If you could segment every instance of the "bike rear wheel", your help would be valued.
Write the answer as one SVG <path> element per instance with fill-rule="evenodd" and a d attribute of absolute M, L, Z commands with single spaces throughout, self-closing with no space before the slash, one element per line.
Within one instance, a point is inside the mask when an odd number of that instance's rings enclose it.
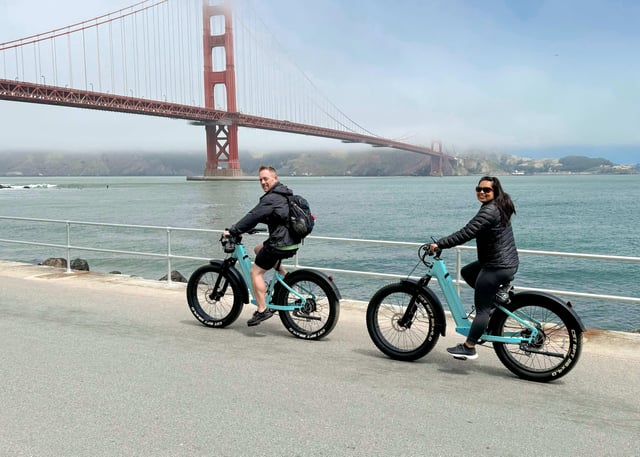
<path fill-rule="evenodd" d="M 539 336 L 530 343 L 514 344 L 492 343 L 496 354 L 506 368 L 521 378 L 533 381 L 546 382 L 562 377 L 572 370 L 580 357 L 582 345 L 582 330 L 566 310 L 556 303 L 533 296 L 508 305 L 508 309 L 522 319 L 535 326 L 539 331 Z M 491 333 L 495 335 L 506 336 L 527 336 L 531 334 L 531 330 L 510 316 L 503 312 L 496 311 L 497 315 Z"/>
<path fill-rule="evenodd" d="M 186 294 L 190 310 L 199 322 L 208 327 L 225 327 L 234 322 L 239 316 L 243 308 L 242 297 L 242 285 L 233 277 L 223 272 L 222 265 L 210 264 L 199 268 L 190 276 L 187 286 Z"/>
<path fill-rule="evenodd" d="M 336 326 L 339 316 L 339 299 L 330 283 L 320 275 L 312 271 L 298 270 L 286 276 L 284 280 L 293 290 L 305 298 L 306 303 L 302 308 L 291 311 L 279 311 L 280 319 L 287 330 L 296 337 L 304 339 L 319 339 L 328 335 Z M 300 297 L 281 286 L 275 301 L 278 305 L 284 306 L 299 305 L 301 301 Z"/>
<path fill-rule="evenodd" d="M 439 334 L 436 329 L 437 318 L 431 299 L 414 288 L 401 283 L 395 283 L 383 287 L 374 294 L 368 305 L 366 316 L 367 329 L 372 340 L 378 349 L 388 356 L 396 360 L 411 361 L 421 358 L 433 349 L 439 338 Z"/>

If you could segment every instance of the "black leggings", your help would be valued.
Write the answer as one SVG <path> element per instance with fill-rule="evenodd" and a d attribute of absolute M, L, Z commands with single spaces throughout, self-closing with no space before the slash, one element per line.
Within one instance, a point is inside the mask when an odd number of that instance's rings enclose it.
<path fill-rule="evenodd" d="M 474 289 L 474 302 L 476 310 L 476 315 L 472 323 L 467 339 L 470 344 L 476 344 L 486 329 L 495 306 L 495 296 L 500 286 L 512 282 L 518 267 L 508 268 L 482 268 L 477 260 L 465 266 L 461 270 L 461 274 L 466 283 Z"/>

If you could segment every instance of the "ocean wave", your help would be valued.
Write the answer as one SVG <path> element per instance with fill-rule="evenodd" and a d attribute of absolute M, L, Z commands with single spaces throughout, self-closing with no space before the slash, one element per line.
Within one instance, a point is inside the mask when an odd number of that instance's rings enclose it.
<path fill-rule="evenodd" d="M 9 189 L 18 190 L 23 189 L 46 188 L 54 188 L 58 186 L 54 184 L 42 183 L 37 184 L 0 184 L 0 189 Z"/>

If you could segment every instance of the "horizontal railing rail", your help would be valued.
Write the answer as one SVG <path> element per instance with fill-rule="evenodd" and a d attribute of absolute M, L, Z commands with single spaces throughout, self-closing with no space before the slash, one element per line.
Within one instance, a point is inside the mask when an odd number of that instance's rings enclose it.
<path fill-rule="evenodd" d="M 64 225 L 66 229 L 66 239 L 64 243 L 52 243 L 35 240 L 28 241 L 8 238 L 0 238 L 0 243 L 23 245 L 41 246 L 62 249 L 66 250 L 67 272 L 71 272 L 71 251 L 99 252 L 137 256 L 161 259 L 165 259 L 167 267 L 167 284 L 171 286 L 172 260 L 179 259 L 183 260 L 208 261 L 210 257 L 191 256 L 174 254 L 174 246 L 172 240 L 172 234 L 181 232 L 186 233 L 198 233 L 221 234 L 223 230 L 215 229 L 204 229 L 106 223 L 4 216 L 0 216 L 0 220 L 7 220 Z M 140 229 L 164 232 L 165 236 L 165 252 L 159 253 L 130 250 L 113 249 L 76 245 L 72 243 L 71 234 L 71 226 L 98 227 L 121 229 Z M 524 255 L 547 256 L 593 260 L 603 260 L 640 263 L 640 257 L 573 253 L 549 251 L 519 249 L 519 253 Z M 518 290 L 534 290 L 564 296 L 640 303 L 640 297 L 598 294 L 567 290 L 558 290 L 522 287 L 518 284 Z M 370 271 L 342 269 L 327 267 L 308 266 L 300 263 L 299 255 L 295 255 L 290 266 L 294 268 L 316 268 L 331 273 L 349 274 L 372 277 L 398 278 L 407 278 L 406 274 L 383 273 Z M 328 241 L 334 243 L 354 243 L 395 247 L 401 246 L 418 248 L 423 243 L 362 239 L 315 236 L 308 236 L 310 240 Z M 462 251 L 476 249 L 466 245 L 456 247 L 455 282 L 458 288 L 465 285 L 460 274 L 462 263 Z"/>

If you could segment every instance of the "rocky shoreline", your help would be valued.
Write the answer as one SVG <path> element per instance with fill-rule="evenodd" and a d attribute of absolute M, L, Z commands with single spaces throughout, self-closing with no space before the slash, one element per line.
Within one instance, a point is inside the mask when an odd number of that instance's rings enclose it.
<path fill-rule="evenodd" d="M 49 266 L 57 268 L 67 269 L 67 261 L 65 258 L 55 257 L 51 257 L 38 264 L 39 265 Z M 91 271 L 88 262 L 84 259 L 77 258 L 70 261 L 70 269 L 78 271 Z M 171 273 L 171 282 L 178 282 L 187 283 L 188 279 L 183 276 L 179 271 L 173 270 Z M 165 275 L 158 279 L 158 281 L 167 281 L 168 277 Z M 119 271 L 110 271 L 109 274 L 123 274 Z"/>

